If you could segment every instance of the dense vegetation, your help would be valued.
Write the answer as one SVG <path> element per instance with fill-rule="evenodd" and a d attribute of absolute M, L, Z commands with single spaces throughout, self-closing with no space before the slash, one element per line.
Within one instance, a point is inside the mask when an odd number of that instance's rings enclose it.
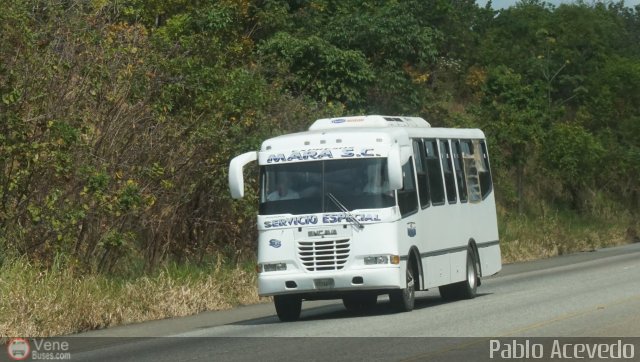
<path fill-rule="evenodd" d="M 500 11 L 479 7 L 471 0 L 370 0 L 221 0 L 215 1 L 159 0 L 19 0 L 3 2 L 0 20 L 0 262 L 19 257 L 46 265 L 63 260 L 72 270 L 114 273 L 149 271 L 169 261 L 199 263 L 221 258 L 250 261 L 254 250 L 255 192 L 241 202 L 229 200 L 225 171 L 231 156 L 256 148 L 265 137 L 306 128 L 314 118 L 361 113 L 420 115 L 436 126 L 467 126 L 483 128 L 489 138 L 501 219 L 558 215 L 606 220 L 635 220 L 640 206 L 640 18 L 640 8 L 628 8 L 622 3 L 581 3 L 556 7 L 534 0 Z M 637 223 L 620 226 L 633 238 Z"/>

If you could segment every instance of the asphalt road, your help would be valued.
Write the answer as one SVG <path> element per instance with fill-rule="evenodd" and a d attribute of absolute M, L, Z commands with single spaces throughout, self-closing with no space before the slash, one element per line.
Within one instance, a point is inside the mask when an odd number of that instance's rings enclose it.
<path fill-rule="evenodd" d="M 498 275 L 484 279 L 476 299 L 444 303 L 435 290 L 418 293 L 414 312 L 393 313 L 385 297 L 379 297 L 378 306 L 365 316 L 347 313 L 340 301 L 304 302 L 300 322 L 279 323 L 272 304 L 253 305 L 222 312 L 209 312 L 190 317 L 158 321 L 85 333 L 70 339 L 76 347 L 73 351 L 73 360 L 134 361 L 212 360 L 242 361 L 247 360 L 436 360 L 490 360 L 490 348 L 498 355 L 511 345 L 511 353 L 528 342 L 541 345 L 547 358 L 555 343 L 607 343 L 634 346 L 634 360 L 640 360 L 640 337 L 640 320 L 640 243 L 569 255 L 538 261 L 506 265 Z"/>

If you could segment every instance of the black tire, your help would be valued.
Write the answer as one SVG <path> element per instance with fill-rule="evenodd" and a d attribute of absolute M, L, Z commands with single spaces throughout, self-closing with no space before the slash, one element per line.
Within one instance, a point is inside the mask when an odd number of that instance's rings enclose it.
<path fill-rule="evenodd" d="M 371 309 L 376 305 L 377 301 L 377 294 L 362 294 L 360 295 L 353 295 L 347 296 L 342 298 L 344 306 L 349 312 L 356 313 L 360 313 L 365 312 Z"/>
<path fill-rule="evenodd" d="M 302 301 L 300 297 L 295 295 L 281 295 L 277 296 L 274 296 L 274 303 L 277 314 L 280 321 L 285 322 L 289 322 L 296 321 L 299 319 L 301 311 L 301 305 Z"/>
<path fill-rule="evenodd" d="M 479 284 L 478 269 L 478 261 L 473 249 L 468 248 L 467 252 L 466 269 L 466 280 L 459 282 L 439 287 L 439 291 L 442 298 L 448 300 L 473 299 L 477 294 L 477 288 Z"/>
<path fill-rule="evenodd" d="M 414 309 L 415 299 L 415 282 L 412 264 L 408 264 L 406 271 L 406 282 L 405 287 L 399 290 L 395 290 L 389 293 L 389 297 L 392 308 L 400 312 L 406 312 L 410 311 Z"/>

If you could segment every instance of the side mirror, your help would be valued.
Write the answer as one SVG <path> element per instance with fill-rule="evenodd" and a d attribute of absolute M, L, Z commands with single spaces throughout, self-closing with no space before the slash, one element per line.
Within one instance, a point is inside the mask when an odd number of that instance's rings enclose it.
<path fill-rule="evenodd" d="M 229 168 L 229 172 L 228 179 L 230 191 L 232 198 L 237 199 L 241 199 L 244 195 L 244 181 L 243 172 L 244 166 L 250 162 L 257 161 L 258 153 L 254 151 L 251 151 L 238 156 L 231 160 Z"/>
<path fill-rule="evenodd" d="M 396 143 L 390 148 L 387 160 L 388 170 L 389 187 L 391 190 L 402 189 L 403 185 L 403 179 L 401 157 L 400 148 Z"/>

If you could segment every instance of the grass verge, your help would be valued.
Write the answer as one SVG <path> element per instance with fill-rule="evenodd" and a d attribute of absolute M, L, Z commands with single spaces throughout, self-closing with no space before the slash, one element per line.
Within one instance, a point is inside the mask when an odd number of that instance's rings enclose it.
<path fill-rule="evenodd" d="M 592 251 L 596 249 L 637 242 L 640 223 L 631 215 L 619 215 L 615 218 L 607 218 L 592 216 L 577 216 L 571 213 L 554 212 L 549 214 L 533 216 L 503 214 L 499 216 L 499 230 L 503 263 L 509 263 L 533 260 L 584 251 Z"/>
<path fill-rule="evenodd" d="M 220 264 L 198 267 L 192 265 L 170 266 L 151 276 L 119 277 L 96 274 L 80 275 L 62 262 L 55 262 L 47 268 L 34 264 L 23 257 L 12 258 L 6 257 L 0 265 L 0 341 L 12 336 L 40 337 L 62 335 L 138 322 L 190 315 L 209 310 L 223 310 L 239 305 L 251 304 L 269 300 L 257 296 L 256 275 L 252 265 L 236 266 Z M 631 215 L 612 218 L 578 216 L 557 212 L 540 216 L 511 215 L 500 211 L 500 232 L 503 263 L 531 260 L 638 241 L 638 221 Z"/>
<path fill-rule="evenodd" d="M 152 276 L 144 276 L 126 279 L 102 275 L 76 275 L 59 263 L 46 270 L 22 258 L 6 260 L 0 268 L 0 340 L 12 336 L 55 336 L 143 321 L 190 315 L 207 310 L 223 310 L 242 304 L 259 303 L 256 286 L 256 276 L 252 266 L 222 266 L 201 268 L 172 266 L 164 269 Z"/>

